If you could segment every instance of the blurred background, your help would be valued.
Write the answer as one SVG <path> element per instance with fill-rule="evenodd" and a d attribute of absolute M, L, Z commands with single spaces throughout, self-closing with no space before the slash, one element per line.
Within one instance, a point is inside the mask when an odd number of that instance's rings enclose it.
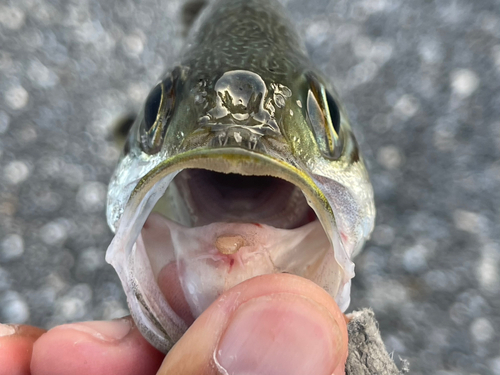
<path fill-rule="evenodd" d="M 357 275 L 352 286 L 352 309 L 371 306 L 375 312 L 387 347 L 398 363 L 400 357 L 409 360 L 412 374 L 500 374 L 500 3 L 496 0 L 415 0 L 408 2 L 393 0 L 283 1 L 304 38 L 314 63 L 333 81 L 344 100 L 373 180 L 378 211 L 376 231 L 356 262 Z M 114 120 L 138 108 L 162 71 L 173 64 L 182 45 L 181 0 L 112 0 L 1 0 L 0 5 L 0 321 L 49 327 L 71 321 L 115 318 L 127 313 L 126 301 L 114 270 L 104 262 L 104 253 L 112 237 L 105 221 L 106 187 L 119 154 L 111 138 Z"/>

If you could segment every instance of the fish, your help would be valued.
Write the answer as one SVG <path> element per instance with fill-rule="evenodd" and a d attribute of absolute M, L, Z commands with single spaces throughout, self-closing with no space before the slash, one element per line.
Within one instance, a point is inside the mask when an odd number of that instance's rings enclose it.
<path fill-rule="evenodd" d="M 144 337 L 155 347 L 165 353 L 176 343 L 194 320 L 226 290 L 250 278 L 265 274 L 290 273 L 309 279 L 326 290 L 344 312 L 350 303 L 351 280 L 354 276 L 353 258 L 361 249 L 374 228 L 375 210 L 372 185 L 345 109 L 332 85 L 312 64 L 305 47 L 282 5 L 274 0 L 217 0 L 204 7 L 193 25 L 177 64 L 166 70 L 148 95 L 127 136 L 121 157 L 109 184 L 107 200 L 107 223 L 115 234 L 105 258 L 115 269 L 121 281 L 132 316 Z"/>

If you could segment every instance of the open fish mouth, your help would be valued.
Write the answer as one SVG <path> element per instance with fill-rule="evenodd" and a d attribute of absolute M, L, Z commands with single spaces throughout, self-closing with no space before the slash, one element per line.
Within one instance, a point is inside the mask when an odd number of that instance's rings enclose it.
<path fill-rule="evenodd" d="M 140 330 L 153 345 L 165 352 L 176 342 L 189 326 L 221 293 L 246 280 L 259 275 L 286 272 L 310 279 L 328 291 L 342 308 L 348 306 L 352 263 L 344 251 L 331 209 L 321 191 L 305 173 L 291 165 L 268 156 L 241 149 L 219 149 L 175 157 L 175 162 L 169 161 L 159 165 L 138 182 L 120 219 L 115 236 L 105 258 L 117 270 L 125 290 L 131 312 Z"/>

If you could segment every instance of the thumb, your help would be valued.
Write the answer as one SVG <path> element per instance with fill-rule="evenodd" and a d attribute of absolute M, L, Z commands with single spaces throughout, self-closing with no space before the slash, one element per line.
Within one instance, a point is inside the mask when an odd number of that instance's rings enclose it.
<path fill-rule="evenodd" d="M 269 375 L 288 374 L 339 375 L 344 373 L 344 368 L 347 355 L 347 328 L 343 315 L 334 301 L 322 288 L 307 280 L 290 274 L 275 274 L 262 276 L 251 279 L 231 289 L 222 295 L 198 318 L 165 358 L 158 374 L 208 375 L 225 374 L 230 375 L 249 374 Z"/>

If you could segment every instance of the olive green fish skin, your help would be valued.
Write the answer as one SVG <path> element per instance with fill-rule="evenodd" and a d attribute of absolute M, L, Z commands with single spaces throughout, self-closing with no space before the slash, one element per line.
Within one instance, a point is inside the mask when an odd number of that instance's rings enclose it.
<path fill-rule="evenodd" d="M 294 30 L 290 28 L 288 19 L 284 18 L 285 11 L 280 4 L 258 0 L 248 1 L 220 1 L 199 20 L 193 31 L 190 44 L 181 63 L 190 67 L 193 77 L 209 80 L 227 71 L 241 69 L 255 72 L 268 82 L 273 82 L 296 76 L 310 66 L 302 42 Z"/>
<path fill-rule="evenodd" d="M 262 148 L 270 142 L 279 143 L 281 148 L 287 148 L 286 153 L 292 153 L 300 159 L 311 159 L 311 149 L 317 148 L 316 140 L 307 123 L 307 96 L 312 80 L 325 87 L 339 103 L 336 93 L 317 73 L 306 55 L 302 42 L 284 15 L 286 11 L 280 4 L 273 1 L 252 0 L 248 1 L 230 1 L 222 0 L 211 4 L 194 27 L 188 46 L 178 66 L 167 72 L 163 80 L 173 80 L 175 103 L 167 126 L 162 133 L 162 145 L 167 157 L 200 147 L 232 146 L 254 148 Z M 255 131 L 258 143 L 234 142 L 230 134 L 221 134 L 220 127 L 214 132 L 214 127 L 206 126 L 208 112 L 214 109 L 219 96 L 214 87 L 223 74 L 232 71 L 252 72 L 262 80 L 266 87 L 263 93 L 261 115 L 271 120 L 272 125 L 255 126 L 263 119 L 257 119 L 254 124 L 239 122 L 240 126 Z M 358 161 L 359 155 L 356 142 L 350 130 L 344 110 L 340 107 L 343 123 L 342 130 L 344 157 L 350 162 Z M 128 149 L 141 149 L 147 153 L 158 153 L 159 145 L 151 151 L 140 147 L 145 137 L 141 128 L 141 113 L 127 145 Z M 250 106 L 245 111 L 250 115 L 259 110 Z M 262 138 L 263 134 L 272 136 L 273 140 Z M 223 138 L 219 144 L 212 138 Z M 231 89 L 235 90 L 234 84 L 227 91 L 231 96 Z M 245 131 L 239 136 L 250 137 Z M 224 125 L 239 125 L 233 122 Z M 255 77 L 246 77 L 251 81 Z M 229 107 L 227 101 L 222 104 Z"/>
<path fill-rule="evenodd" d="M 224 73 L 234 71 L 245 71 L 254 73 L 260 77 L 265 84 L 269 95 L 271 90 L 271 85 L 285 85 L 291 92 L 298 91 L 288 86 L 292 84 L 301 86 L 305 84 L 303 73 L 311 67 L 302 47 L 302 43 L 293 29 L 289 28 L 289 21 L 282 15 L 286 13 L 280 4 L 270 1 L 252 0 L 250 1 L 220 1 L 213 3 L 195 27 L 187 50 L 180 64 L 187 76 L 182 93 L 185 107 L 180 113 L 193 113 L 192 121 L 179 121 L 179 130 L 187 135 L 199 129 L 204 110 L 214 108 L 217 97 L 215 89 L 217 81 Z M 279 108 L 271 103 L 275 110 L 264 109 L 274 120 L 279 119 L 292 108 L 285 107 Z M 287 133 L 276 129 L 272 134 L 276 139 Z M 190 101 L 201 96 L 205 99 L 197 104 Z M 184 150 L 192 148 L 191 144 L 184 139 Z M 292 103 L 293 110 L 301 111 L 297 104 Z M 175 120 L 171 125 L 171 134 L 175 132 Z M 251 112 L 253 108 L 248 108 L 246 112 Z M 284 144 L 286 140 L 280 139 Z M 245 143 L 239 145 L 244 147 Z"/>

